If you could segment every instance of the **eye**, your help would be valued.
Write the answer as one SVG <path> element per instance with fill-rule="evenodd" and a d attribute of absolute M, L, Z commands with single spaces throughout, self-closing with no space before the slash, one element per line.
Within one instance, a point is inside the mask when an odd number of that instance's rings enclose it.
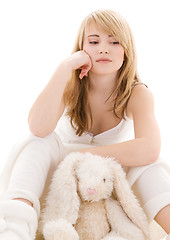
<path fill-rule="evenodd" d="M 111 44 L 116 45 L 120 43 L 116 41 L 112 41 L 114 42 L 111 42 Z"/>
<path fill-rule="evenodd" d="M 106 179 L 104 177 L 103 182 L 106 182 Z"/>
<path fill-rule="evenodd" d="M 94 45 L 99 43 L 96 41 L 90 41 L 89 43 Z"/>

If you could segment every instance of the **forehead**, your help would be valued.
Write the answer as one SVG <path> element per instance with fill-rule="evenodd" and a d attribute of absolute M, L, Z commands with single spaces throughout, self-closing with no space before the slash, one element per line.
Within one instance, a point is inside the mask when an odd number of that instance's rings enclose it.
<path fill-rule="evenodd" d="M 102 28 L 100 27 L 102 26 L 97 26 L 97 24 L 96 24 L 90 23 L 92 24 L 88 24 L 85 29 L 85 37 L 87 37 L 91 35 L 100 35 L 98 36 L 102 35 L 113 36 L 113 32 L 112 34 L 111 31 L 109 32 Z"/>

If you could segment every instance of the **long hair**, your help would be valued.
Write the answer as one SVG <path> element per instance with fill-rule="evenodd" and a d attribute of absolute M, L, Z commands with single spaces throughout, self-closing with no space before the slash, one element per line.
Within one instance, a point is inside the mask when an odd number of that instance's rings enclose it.
<path fill-rule="evenodd" d="M 117 78 L 116 87 L 106 101 L 112 96 L 115 96 L 112 109 L 109 109 L 119 118 L 125 118 L 124 114 L 131 92 L 133 84 L 140 81 L 137 72 L 136 55 L 133 37 L 130 28 L 128 24 L 122 16 L 117 13 L 110 10 L 98 10 L 88 15 L 81 24 L 75 44 L 73 51 L 73 53 L 83 49 L 83 44 L 86 27 L 90 24 L 94 24 L 98 27 L 103 31 L 111 35 L 121 44 L 124 49 L 124 61 L 121 67 L 118 72 Z M 67 113 L 70 118 L 71 123 L 75 130 L 77 135 L 81 136 L 84 132 L 89 131 L 92 125 L 92 117 L 88 100 L 87 94 L 89 86 L 89 81 L 88 77 L 84 77 L 83 79 L 79 79 L 80 69 L 76 69 L 78 70 L 73 71 L 70 80 L 67 85 L 65 90 L 64 97 L 64 101 L 67 107 Z"/>

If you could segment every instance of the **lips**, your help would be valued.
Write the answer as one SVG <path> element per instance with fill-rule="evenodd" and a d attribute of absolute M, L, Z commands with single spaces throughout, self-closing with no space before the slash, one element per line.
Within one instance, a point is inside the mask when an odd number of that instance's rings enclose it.
<path fill-rule="evenodd" d="M 108 63 L 112 62 L 112 60 L 107 58 L 101 58 L 97 60 L 96 61 L 96 62 L 101 63 Z"/>

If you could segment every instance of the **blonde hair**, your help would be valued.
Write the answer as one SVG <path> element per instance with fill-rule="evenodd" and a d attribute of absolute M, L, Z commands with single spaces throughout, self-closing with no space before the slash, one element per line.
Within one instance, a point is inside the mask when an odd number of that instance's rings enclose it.
<path fill-rule="evenodd" d="M 90 24 L 94 24 L 100 29 L 105 32 L 114 36 L 117 41 L 123 46 L 124 50 L 124 60 L 123 64 L 119 70 L 117 78 L 117 82 L 116 87 L 112 92 L 112 93 L 107 100 L 114 94 L 113 108 L 111 109 L 116 116 L 120 118 L 124 118 L 124 114 L 131 92 L 133 84 L 140 81 L 137 73 L 136 58 L 135 48 L 132 34 L 128 24 L 122 16 L 117 13 L 110 10 L 98 10 L 88 15 L 81 24 L 75 44 L 73 51 L 74 52 L 78 51 L 83 49 L 83 44 L 86 27 Z M 87 80 L 79 79 L 80 69 L 73 71 L 71 78 L 66 87 L 64 95 L 64 100 L 67 107 L 67 113 L 70 119 L 72 126 L 76 129 L 76 134 L 80 136 L 86 131 L 90 131 L 92 124 L 92 118 L 89 104 L 87 95 L 89 84 L 88 77 L 83 77 Z M 89 116 L 91 121 L 89 122 Z"/>

